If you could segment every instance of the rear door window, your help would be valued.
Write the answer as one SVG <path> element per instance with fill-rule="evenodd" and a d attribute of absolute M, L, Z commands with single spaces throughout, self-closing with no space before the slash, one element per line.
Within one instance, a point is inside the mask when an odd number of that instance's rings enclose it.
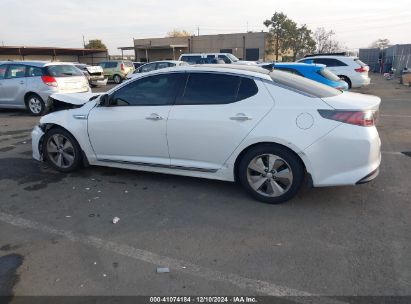
<path fill-rule="evenodd" d="M 49 75 L 55 77 L 67 77 L 78 76 L 82 76 L 84 75 L 81 70 L 80 70 L 73 65 L 50 65 L 46 67 L 46 68 Z"/>
<path fill-rule="evenodd" d="M 170 67 L 170 64 L 167 62 L 159 62 L 161 63 L 157 63 L 157 69 L 161 69 L 165 68 Z"/>
<path fill-rule="evenodd" d="M 237 99 L 235 100 L 239 101 L 244 99 L 249 98 L 257 94 L 258 92 L 258 88 L 254 80 L 249 78 L 241 78 L 241 81 L 237 97 Z"/>
<path fill-rule="evenodd" d="M 105 68 L 116 68 L 117 66 L 117 62 L 106 62 L 105 64 Z"/>
<path fill-rule="evenodd" d="M 4 79 L 6 74 L 7 69 L 7 65 L 0 65 L 0 79 Z"/>
<path fill-rule="evenodd" d="M 236 76 L 222 74 L 202 73 L 190 73 L 186 86 L 182 96 L 177 99 L 176 104 L 179 105 L 195 105 L 218 104 L 228 104 L 236 101 L 240 83 L 240 77 Z"/>
<path fill-rule="evenodd" d="M 223 60 L 226 64 L 230 64 L 231 62 L 231 60 L 225 55 L 218 55 L 218 58 Z"/>
<path fill-rule="evenodd" d="M 346 64 L 341 61 L 337 59 L 331 58 L 314 58 L 314 63 L 323 64 L 327 66 L 328 67 L 336 67 L 347 66 Z"/>
<path fill-rule="evenodd" d="M 141 72 L 149 72 L 155 70 L 156 64 L 154 63 L 150 63 L 152 64 L 147 64 L 141 67 L 140 66 Z"/>
<path fill-rule="evenodd" d="M 183 61 L 187 62 L 191 64 L 197 64 L 201 63 L 202 59 L 202 57 L 200 56 L 182 56 L 181 61 Z"/>
<path fill-rule="evenodd" d="M 32 66 L 28 67 L 27 77 L 36 77 L 43 76 L 43 72 L 42 68 L 38 67 L 37 67 Z"/>
<path fill-rule="evenodd" d="M 22 78 L 25 77 L 26 73 L 26 66 L 24 65 L 18 65 L 12 64 L 8 66 L 10 67 L 9 68 L 6 74 L 6 79 Z"/>

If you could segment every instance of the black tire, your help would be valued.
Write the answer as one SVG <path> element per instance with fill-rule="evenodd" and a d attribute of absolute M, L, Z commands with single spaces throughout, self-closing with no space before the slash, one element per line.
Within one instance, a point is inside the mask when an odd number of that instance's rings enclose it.
<path fill-rule="evenodd" d="M 56 127 L 49 130 L 45 135 L 43 143 L 43 154 L 46 160 L 55 170 L 66 173 L 74 171 L 80 166 L 82 157 L 81 149 L 77 141 L 69 132 L 64 129 L 59 127 Z M 59 161 L 58 162 L 60 152 L 53 152 L 53 148 L 56 143 L 59 144 L 58 151 L 64 150 L 62 151 L 66 154 L 61 155 L 62 162 L 62 166 L 58 165 Z M 65 140 L 59 143 L 57 139 L 55 138 L 60 138 L 60 136 L 66 139 L 71 145 L 67 145 Z M 72 156 L 72 161 L 70 164 L 70 159 L 67 155 Z M 63 149 L 62 145 L 63 146 L 68 146 L 68 149 Z"/>
<path fill-rule="evenodd" d="M 304 180 L 305 173 L 304 166 L 300 158 L 292 151 L 285 147 L 274 144 L 264 144 L 255 147 L 246 152 L 239 163 L 238 172 L 238 179 L 243 188 L 254 198 L 261 202 L 271 204 L 277 204 L 285 202 L 295 196 L 301 187 Z M 268 160 L 269 155 L 279 157 L 273 162 L 272 171 L 266 172 L 270 169 L 265 169 L 263 175 L 249 167 L 251 161 L 264 165 L 263 168 L 270 168 Z M 259 182 L 265 178 L 266 180 L 255 190 L 250 184 L 254 178 Z M 282 174 L 291 172 L 291 176 L 287 178 Z M 273 192 L 270 194 L 262 194 L 266 188 L 268 192 Z M 272 185 L 281 187 L 280 191 L 276 187 L 276 191 Z M 284 193 L 280 194 L 282 189 Z M 255 184 L 260 184 L 256 182 Z"/>
<path fill-rule="evenodd" d="M 348 84 L 348 88 L 350 89 L 352 88 L 352 84 L 350 79 L 346 76 L 342 75 L 339 76 L 339 77 Z"/>
<path fill-rule="evenodd" d="M 120 75 L 117 74 L 113 76 L 113 79 L 114 83 L 119 84 L 121 83 L 123 79 L 122 78 Z"/>
<path fill-rule="evenodd" d="M 33 93 L 26 95 L 25 101 L 26 107 L 29 112 L 34 116 L 41 116 L 45 114 L 47 109 L 45 104 L 43 100 L 39 95 Z"/>

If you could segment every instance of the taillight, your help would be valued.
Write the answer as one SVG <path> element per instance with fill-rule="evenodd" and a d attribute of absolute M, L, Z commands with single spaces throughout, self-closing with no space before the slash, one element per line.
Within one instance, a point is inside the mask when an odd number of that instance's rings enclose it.
<path fill-rule="evenodd" d="M 318 110 L 319 114 L 324 118 L 342 122 L 355 125 L 367 127 L 374 126 L 376 123 L 376 119 L 379 112 L 370 110 L 364 111 L 358 111 L 336 110 Z"/>
<path fill-rule="evenodd" d="M 368 72 L 368 67 L 365 67 L 361 66 L 360 68 L 356 68 L 355 71 L 360 73 L 367 72 Z"/>
<path fill-rule="evenodd" d="M 41 76 L 41 78 L 44 84 L 49 85 L 47 86 L 58 87 L 58 84 L 55 78 L 51 76 Z"/>
<path fill-rule="evenodd" d="M 123 62 L 120 66 L 120 68 L 123 72 L 124 70 L 124 66 Z"/>

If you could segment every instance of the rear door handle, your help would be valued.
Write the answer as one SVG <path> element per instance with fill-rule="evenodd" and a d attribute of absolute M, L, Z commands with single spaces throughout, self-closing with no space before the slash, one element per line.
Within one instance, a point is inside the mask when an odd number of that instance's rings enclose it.
<path fill-rule="evenodd" d="M 243 113 L 237 113 L 239 114 L 235 114 L 237 115 L 229 118 L 232 120 L 239 121 L 243 121 L 252 120 L 252 117 L 247 116 Z"/>
<path fill-rule="evenodd" d="M 156 113 L 151 113 L 153 114 L 149 114 L 151 115 L 145 118 L 148 120 L 151 120 L 156 121 L 161 120 L 164 118 L 160 116 Z"/>

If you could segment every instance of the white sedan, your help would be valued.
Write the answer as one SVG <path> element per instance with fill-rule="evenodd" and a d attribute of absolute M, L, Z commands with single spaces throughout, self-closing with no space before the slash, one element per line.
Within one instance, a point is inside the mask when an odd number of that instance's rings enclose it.
<path fill-rule="evenodd" d="M 55 112 L 42 117 L 32 133 L 33 158 L 46 161 L 60 172 L 70 172 L 82 165 L 97 165 L 239 182 L 248 193 L 258 200 L 268 203 L 279 203 L 291 199 L 297 193 L 305 179 L 313 186 L 354 185 L 370 181 L 377 176 L 381 159 L 380 140 L 375 124 L 375 119 L 380 103 L 379 97 L 340 91 L 313 81 L 288 73 L 277 71 L 272 72 L 256 67 L 224 65 L 203 65 L 163 69 L 144 74 L 112 89 L 103 95 L 83 94 L 56 94 L 51 97 L 66 103 L 76 104 L 77 108 Z"/>

